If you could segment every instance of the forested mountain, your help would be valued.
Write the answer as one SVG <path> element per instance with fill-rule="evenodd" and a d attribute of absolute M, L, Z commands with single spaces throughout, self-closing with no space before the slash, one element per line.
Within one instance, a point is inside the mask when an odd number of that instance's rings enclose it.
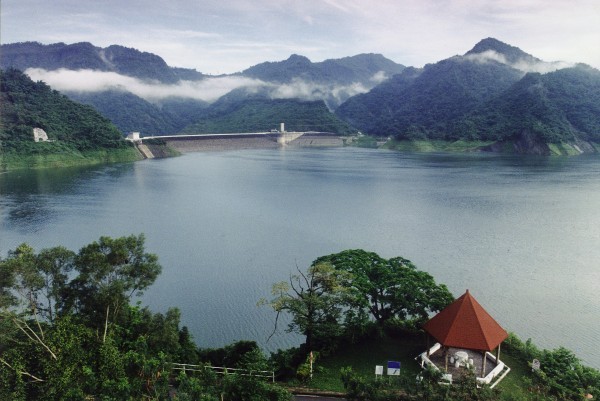
<path fill-rule="evenodd" d="M 176 98 L 168 98 L 158 103 L 151 103 L 127 91 L 114 89 L 100 92 L 70 92 L 67 96 L 78 102 L 90 105 L 104 115 L 109 117 L 121 132 L 125 133 L 135 131 L 141 132 L 146 135 L 155 135 L 176 134 L 183 128 L 197 119 L 208 104 L 199 100 Z"/>
<path fill-rule="evenodd" d="M 462 56 L 455 56 L 421 68 L 404 67 L 376 54 L 366 54 L 314 63 L 301 55 L 292 55 L 287 60 L 261 63 L 236 74 L 214 77 L 203 75 L 194 70 L 169 67 L 159 56 L 115 45 L 100 49 L 88 43 L 43 45 L 38 43 L 19 43 L 0 46 L 0 65 L 24 68 L 63 69 L 112 72 L 135 79 L 134 85 L 146 85 L 134 94 L 127 81 L 105 85 L 101 89 L 80 91 L 72 89 L 65 95 L 92 106 L 113 122 L 122 132 L 139 131 L 147 135 L 173 134 L 183 132 L 243 132 L 274 128 L 278 122 L 286 122 L 287 128 L 347 132 L 359 130 L 366 134 L 413 140 L 455 140 L 518 141 L 524 138 L 539 145 L 535 150 L 516 149 L 520 151 L 547 152 L 547 143 L 568 142 L 590 152 L 595 148 L 582 142 L 600 141 L 598 70 L 588 67 L 545 62 L 515 47 L 492 38 L 482 40 Z M 338 116 L 323 113 L 323 103 Z M 212 93 L 216 89 L 220 97 L 217 101 Z M 199 99 L 210 98 L 211 104 Z"/>
<path fill-rule="evenodd" d="M 56 146 L 80 150 L 92 150 L 104 148 L 123 148 L 129 146 L 115 126 L 91 107 L 76 103 L 51 88 L 42 82 L 33 82 L 27 75 L 15 69 L 11 69 L 4 71 L 0 71 L 0 102 L 2 106 L 0 110 L 0 152 L 14 152 L 38 150 L 44 147 L 33 142 L 33 128 L 42 128 L 47 134 L 49 139 L 55 141 Z"/>
<path fill-rule="evenodd" d="M 354 129 L 331 113 L 323 101 L 302 101 L 294 99 L 281 99 L 273 100 L 257 97 L 238 102 L 219 102 L 208 108 L 205 116 L 195 123 L 190 125 L 184 129 L 183 133 L 195 134 L 206 133 L 263 132 L 279 128 L 279 123 L 284 121 L 286 131 L 313 131 L 332 132 L 342 134 L 355 133 Z"/>
<path fill-rule="evenodd" d="M 206 76 L 192 69 L 170 67 L 162 58 L 156 55 L 117 45 L 101 48 L 85 42 L 67 45 L 63 43 L 45 45 L 35 42 L 4 44 L 0 48 L 0 67 L 5 68 L 16 68 L 24 71 L 30 68 L 39 68 L 50 71 L 62 69 L 69 70 L 88 70 L 104 72 L 112 72 L 150 83 L 175 84 L 183 80 L 192 81 L 203 80 Z M 174 134 L 191 122 L 198 110 L 204 107 L 205 103 L 198 100 L 184 98 L 166 99 L 162 102 L 152 103 L 130 92 L 125 88 L 115 83 L 115 87 L 93 91 L 63 91 L 64 94 L 75 101 L 91 105 L 99 112 L 113 122 L 122 133 L 137 131 L 153 134 Z"/>
<path fill-rule="evenodd" d="M 401 74 L 375 88 L 371 92 L 351 98 L 339 107 L 336 113 L 342 118 L 351 122 L 366 133 L 384 136 L 393 135 L 408 139 L 427 138 L 444 139 L 448 134 L 449 124 L 482 103 L 505 90 L 518 80 L 523 74 L 518 70 L 500 62 L 476 62 L 460 56 L 456 56 L 424 67 L 422 71 L 406 70 L 406 74 Z"/>
<path fill-rule="evenodd" d="M 586 142 L 600 143 L 600 71 L 585 65 L 579 65 L 574 67 L 562 69 L 547 74 L 529 73 L 497 97 L 479 107 L 458 122 L 453 131 L 453 136 L 499 141 L 518 139 L 525 135 L 530 136 L 542 143 L 572 143 L 583 149 L 589 146 Z"/>
<path fill-rule="evenodd" d="M 474 47 L 465 54 L 466 57 L 475 56 L 474 60 L 485 61 L 478 56 L 482 55 L 486 55 L 497 60 L 511 65 L 541 63 L 541 60 L 523 51 L 517 47 L 507 44 L 493 38 L 486 38 L 477 43 Z"/>
<path fill-rule="evenodd" d="M 350 98 L 336 110 L 336 114 L 367 134 L 382 136 L 393 136 L 399 139 L 485 140 L 490 141 L 519 141 L 526 137 L 528 142 L 536 143 L 535 149 L 514 145 L 517 152 L 548 153 L 548 143 L 565 142 L 576 145 L 582 150 L 594 151 L 594 147 L 581 142 L 600 140 L 600 71 L 582 65 L 571 68 L 557 69 L 557 64 L 544 62 L 510 45 L 488 38 L 480 42 L 463 56 L 457 56 L 426 66 L 421 70 L 407 69 L 367 93 Z M 528 71 L 554 71 L 543 74 Z"/>
<path fill-rule="evenodd" d="M 284 61 L 262 63 L 244 70 L 241 75 L 259 79 L 269 82 L 287 83 L 297 79 L 318 83 L 337 84 L 343 84 L 360 83 L 371 86 L 384 78 L 401 72 L 405 67 L 390 60 L 379 54 L 364 54 L 338 59 L 331 59 L 321 62 L 313 63 L 306 57 L 294 54 Z"/>
<path fill-rule="evenodd" d="M 104 48 L 97 47 L 89 43 L 43 45 L 35 42 L 2 45 L 0 63 L 3 68 L 13 67 L 24 70 L 35 68 L 56 72 L 63 77 L 60 82 L 69 81 L 69 89 L 63 89 L 63 93 L 75 100 L 91 105 L 108 118 L 123 132 L 139 131 L 145 134 L 173 134 L 205 115 L 201 110 L 208 104 L 198 99 L 211 97 L 201 92 L 214 90 L 220 83 L 214 83 L 222 79 L 230 80 L 223 83 L 230 103 L 245 102 L 248 97 L 261 97 L 266 101 L 273 99 L 299 99 L 303 101 L 324 101 L 331 110 L 353 95 L 365 92 L 404 68 L 381 55 L 366 54 L 314 63 L 302 56 L 294 55 L 284 61 L 262 63 L 237 74 L 215 77 L 203 75 L 195 70 L 171 67 L 159 56 L 115 45 Z M 121 80 L 105 83 L 97 89 L 80 90 L 72 84 L 73 80 L 61 74 L 66 71 L 112 72 L 141 81 L 149 96 L 144 98 L 127 85 L 133 85 L 139 88 L 140 84 Z M 84 78 L 88 81 L 94 79 L 92 74 Z M 192 97 L 190 91 L 196 92 Z"/>
<path fill-rule="evenodd" d="M 402 73 L 395 75 L 384 84 L 378 85 L 369 92 L 365 94 L 361 94 L 351 98 L 340 106 L 336 112 L 342 119 L 368 133 L 374 134 L 375 128 L 381 120 L 392 118 L 397 106 L 401 101 L 398 96 L 404 93 L 411 85 L 416 78 L 422 73 L 422 69 L 418 69 L 411 67 L 405 69 Z"/>
<path fill-rule="evenodd" d="M 379 54 L 364 54 L 338 59 L 331 59 L 320 62 L 314 63 L 304 56 L 294 54 L 284 61 L 262 63 L 242 71 L 240 75 L 246 77 L 260 80 L 266 83 L 262 89 L 265 98 L 297 98 L 303 100 L 323 100 L 331 110 L 335 109 L 344 101 L 357 94 L 366 92 L 381 82 L 402 71 L 405 67 L 390 60 Z M 251 88 L 255 92 L 257 88 Z"/>
<path fill-rule="evenodd" d="M 183 79 L 188 80 L 199 80 L 205 76 L 195 70 L 169 67 L 163 59 L 156 55 L 131 48 L 115 45 L 104 48 L 96 47 L 90 43 L 84 42 L 72 44 L 58 43 L 46 45 L 35 42 L 25 42 L 21 43 L 5 44 L 0 47 L 0 68 L 5 69 L 11 67 L 23 70 L 30 68 L 42 68 L 46 70 L 54 70 L 61 69 L 77 70 L 86 69 L 100 71 L 109 71 L 132 77 L 155 80 L 165 83 L 173 83 Z"/>

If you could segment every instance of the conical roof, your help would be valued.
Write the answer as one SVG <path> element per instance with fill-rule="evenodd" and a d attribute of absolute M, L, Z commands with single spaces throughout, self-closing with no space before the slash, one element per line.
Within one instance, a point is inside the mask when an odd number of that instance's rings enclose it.
<path fill-rule="evenodd" d="M 440 343 L 445 346 L 468 349 L 490 351 L 494 349 L 503 341 L 508 337 L 508 333 L 491 317 L 468 291 L 447 307 L 432 318 L 423 326 L 424 330 L 434 337 Z"/>

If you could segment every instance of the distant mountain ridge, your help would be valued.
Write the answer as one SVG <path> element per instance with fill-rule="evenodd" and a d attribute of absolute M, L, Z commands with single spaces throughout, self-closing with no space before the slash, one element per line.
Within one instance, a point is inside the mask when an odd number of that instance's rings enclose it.
<path fill-rule="evenodd" d="M 320 62 L 314 63 L 304 56 L 293 54 L 287 60 L 276 62 L 267 62 L 259 64 L 242 71 L 240 75 L 259 79 L 269 82 L 287 83 L 295 79 L 303 79 L 314 82 L 323 83 L 349 84 L 359 82 L 366 84 L 370 81 L 378 83 L 388 77 L 401 72 L 406 67 L 390 60 L 379 54 L 364 54 L 338 59 L 331 59 Z"/>
<path fill-rule="evenodd" d="M 455 56 L 426 66 L 422 69 L 407 69 L 364 94 L 350 98 L 336 110 L 336 114 L 365 133 L 380 136 L 392 136 L 399 140 L 473 140 L 498 141 L 498 146 L 488 146 L 486 150 L 512 150 L 519 153 L 565 153 L 556 147 L 561 143 L 569 146 L 568 152 L 596 152 L 599 148 L 593 144 L 600 142 L 600 71 L 584 65 L 562 68 L 563 64 L 547 63 L 515 47 L 487 37 L 462 56 Z M 550 71 L 544 74 L 527 71 Z"/>
<path fill-rule="evenodd" d="M 160 91 L 170 87 L 170 95 L 159 98 L 143 98 L 128 91 L 126 84 L 95 92 L 66 92 L 71 98 L 91 105 L 116 124 L 122 132 L 141 131 L 155 135 L 207 130 L 221 132 L 232 127 L 243 130 L 244 122 L 253 127 L 273 126 L 285 119 L 293 121 L 295 108 L 305 127 L 326 125 L 345 133 L 359 130 L 366 134 L 403 140 L 469 140 L 490 142 L 486 150 L 511 150 L 522 153 L 556 153 L 560 144 L 569 152 L 596 152 L 600 141 L 600 72 L 588 66 L 544 61 L 516 47 L 492 38 L 485 38 L 465 53 L 420 68 L 406 67 L 377 54 L 365 54 L 313 63 L 306 57 L 295 54 L 282 61 L 260 63 L 236 74 L 216 77 L 205 76 L 194 70 L 169 67 L 159 56 L 115 45 L 103 49 L 87 43 L 42 45 L 30 42 L 0 46 L 0 63 L 1 67 L 84 69 L 115 72 L 151 84 L 160 83 Z M 211 103 L 185 97 L 185 83 L 212 83 L 221 79 L 230 87 Z M 211 85 L 190 87 L 195 91 L 211 90 Z M 323 112 L 323 104 L 335 112 L 335 116 Z"/>
<path fill-rule="evenodd" d="M 153 54 L 117 45 L 113 45 L 106 48 L 97 47 L 88 42 L 84 42 L 72 44 L 58 43 L 47 45 L 36 42 L 22 42 L 24 43 L 3 44 L 0 48 L 0 69 L 16 68 L 24 71 L 29 68 L 42 68 L 48 70 L 65 69 L 78 70 L 85 69 L 114 72 L 144 80 L 148 79 L 166 83 L 174 83 L 182 79 L 193 80 L 203 79 L 205 75 L 200 73 L 195 70 L 169 67 L 161 57 Z"/>
<path fill-rule="evenodd" d="M 228 94 L 228 102 L 244 102 L 250 97 L 274 102 L 281 99 L 298 99 L 305 102 L 324 101 L 331 110 L 355 94 L 365 92 L 394 74 L 403 70 L 403 66 L 376 54 L 366 54 L 314 63 L 304 56 L 294 55 L 283 61 L 262 63 L 239 73 L 214 77 L 204 75 L 194 70 L 169 67 L 163 59 L 156 55 L 116 45 L 101 48 L 88 43 L 42 45 L 36 42 L 8 44 L 0 46 L 0 67 L 26 70 L 32 68 L 54 71 L 62 69 L 112 72 L 143 81 L 154 81 L 173 87 L 170 97 L 159 99 L 143 98 L 131 92 L 118 82 L 104 89 L 95 91 L 79 91 L 75 89 L 63 92 L 74 100 L 91 105 L 107 117 L 123 132 L 140 131 L 156 135 L 177 133 L 186 126 L 206 116 L 204 109 L 208 104 L 199 100 L 187 97 L 184 90 L 179 91 L 177 85 L 181 85 L 184 80 L 198 83 L 227 78 L 236 85 Z"/>
<path fill-rule="evenodd" d="M 194 123 L 184 128 L 181 133 L 194 134 L 244 132 L 258 132 L 279 129 L 279 123 L 284 122 L 286 131 L 306 131 L 329 132 L 341 134 L 351 134 L 356 131 L 348 124 L 330 112 L 323 101 L 302 101 L 295 99 L 276 99 L 272 100 L 255 97 L 238 102 L 232 102 L 216 103 L 208 109 L 206 115 Z"/>
<path fill-rule="evenodd" d="M 465 56 L 484 54 L 488 52 L 494 52 L 503 55 L 505 59 L 508 63 L 516 63 L 521 61 L 532 62 L 541 62 L 543 61 L 523 51 L 517 47 L 504 43 L 494 38 L 486 38 L 477 43 L 472 49 L 465 53 Z"/>

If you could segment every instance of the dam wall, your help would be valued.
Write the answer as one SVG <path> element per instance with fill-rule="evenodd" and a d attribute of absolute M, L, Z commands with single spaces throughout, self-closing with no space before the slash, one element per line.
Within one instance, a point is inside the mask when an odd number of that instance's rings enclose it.
<path fill-rule="evenodd" d="M 336 134 L 320 133 L 305 133 L 305 134 L 289 142 L 286 146 L 307 147 L 335 147 L 344 146 L 344 141 L 342 137 Z"/>
<path fill-rule="evenodd" d="M 250 135 L 233 135 L 226 137 L 219 137 L 210 135 L 204 136 L 185 136 L 177 137 L 175 136 L 163 139 L 168 146 L 182 153 L 205 151 L 215 151 L 245 149 L 255 149 L 289 147 L 311 147 L 334 146 L 344 146 L 342 138 L 336 134 L 322 133 L 305 133 L 302 135 L 296 135 L 286 138 L 290 142 L 282 141 L 278 135 L 258 135 L 254 136 Z"/>
<path fill-rule="evenodd" d="M 205 138 L 201 137 L 189 138 L 184 137 L 180 138 L 170 138 L 165 141 L 167 145 L 182 153 L 202 151 L 216 151 L 242 149 L 279 148 L 276 138 L 261 136 L 252 137 L 246 136 L 220 138 L 208 136 Z"/>

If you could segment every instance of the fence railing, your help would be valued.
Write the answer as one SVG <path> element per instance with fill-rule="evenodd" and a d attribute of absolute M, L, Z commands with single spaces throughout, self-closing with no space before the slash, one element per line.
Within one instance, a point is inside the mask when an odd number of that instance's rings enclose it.
<path fill-rule="evenodd" d="M 173 370 L 177 370 L 182 371 L 185 373 L 190 372 L 201 372 L 207 369 L 211 369 L 218 374 L 235 374 L 243 376 L 250 376 L 266 378 L 270 379 L 275 383 L 275 376 L 274 371 L 266 371 L 235 368 L 220 367 L 214 366 L 204 365 L 188 364 L 172 363 L 173 367 Z"/>

